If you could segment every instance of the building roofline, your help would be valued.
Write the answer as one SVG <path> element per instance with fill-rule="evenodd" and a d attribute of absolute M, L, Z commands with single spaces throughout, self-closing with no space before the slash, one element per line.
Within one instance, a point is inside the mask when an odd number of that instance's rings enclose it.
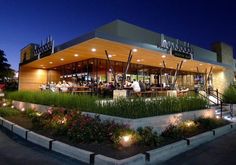
<path fill-rule="evenodd" d="M 31 46 L 36 45 L 38 46 L 39 44 L 34 43 L 30 43 L 28 44 L 19 50 L 21 50 L 21 51 L 31 45 Z"/>

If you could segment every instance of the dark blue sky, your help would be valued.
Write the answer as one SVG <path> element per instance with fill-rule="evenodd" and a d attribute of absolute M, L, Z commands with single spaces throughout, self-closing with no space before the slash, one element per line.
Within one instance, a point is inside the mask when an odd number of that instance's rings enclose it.
<path fill-rule="evenodd" d="M 196 1 L 186 0 L 183 1 L 179 0 L 120 0 L 34 0 L 0 0 L 0 49 L 4 50 L 10 63 L 14 69 L 18 70 L 19 57 L 20 49 L 32 42 L 38 43 L 48 35 L 52 35 L 57 45 L 79 36 L 116 19 L 120 19 L 154 31 L 166 34 L 170 36 L 184 40 L 202 47 L 210 49 L 211 43 L 215 41 L 222 41 L 228 43 L 236 48 L 236 5 L 233 0 L 216 1 L 212 0 L 194 0 Z"/>

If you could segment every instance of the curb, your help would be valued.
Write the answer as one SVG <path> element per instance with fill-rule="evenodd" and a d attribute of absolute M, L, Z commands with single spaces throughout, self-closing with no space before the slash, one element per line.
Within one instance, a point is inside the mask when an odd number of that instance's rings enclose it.
<path fill-rule="evenodd" d="M 145 155 L 143 154 L 138 154 L 131 157 L 125 159 L 119 160 L 104 156 L 105 155 L 95 155 L 95 158 L 94 165 L 144 165 L 145 163 Z"/>
<path fill-rule="evenodd" d="M 22 127 L 18 125 L 13 125 L 13 127 L 12 132 L 25 139 L 27 139 L 27 133 L 28 135 L 29 130 Z"/>
<path fill-rule="evenodd" d="M 190 149 L 194 148 L 200 145 L 201 144 L 205 143 L 212 140 L 216 138 L 213 134 L 213 131 L 209 131 L 205 132 L 201 134 L 194 136 L 190 138 L 187 138 L 188 142 L 189 140 L 189 145 Z"/>
<path fill-rule="evenodd" d="M 149 151 L 146 152 L 146 164 L 155 164 L 162 163 L 173 157 L 189 150 L 195 148 L 200 145 L 204 143 L 208 142 L 217 138 L 233 131 L 236 130 L 236 123 L 230 123 L 232 124 L 225 125 L 225 126 L 214 129 L 212 131 L 208 131 L 198 135 L 192 137 L 185 140 L 183 140 L 170 144 L 160 148 Z"/>
<path fill-rule="evenodd" d="M 2 126 L 11 131 L 12 131 L 13 127 L 13 125 L 16 125 L 14 123 L 4 119 L 2 119 Z"/>
<path fill-rule="evenodd" d="M 187 143 L 188 143 L 187 140 L 182 140 L 171 144 L 164 146 L 160 148 L 149 151 L 146 152 L 148 156 L 148 159 L 147 164 L 155 164 L 163 162 L 173 157 L 190 149 Z"/>
<path fill-rule="evenodd" d="M 51 148 L 51 143 L 53 140 L 53 139 L 40 135 L 34 132 L 31 132 L 31 131 L 27 133 L 27 141 L 29 141 L 33 143 L 41 146 L 50 150 Z"/>
<path fill-rule="evenodd" d="M 91 163 L 89 162 L 92 160 L 92 156 L 95 154 L 92 152 L 90 152 L 82 149 L 76 148 L 78 147 L 71 146 L 67 144 L 57 141 L 53 141 L 52 143 L 52 147 L 51 150 L 62 154 L 76 159 L 87 163 Z"/>

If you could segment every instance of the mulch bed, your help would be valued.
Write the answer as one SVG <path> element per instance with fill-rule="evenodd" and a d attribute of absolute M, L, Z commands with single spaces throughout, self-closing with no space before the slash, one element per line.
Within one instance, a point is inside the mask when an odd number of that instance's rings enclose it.
<path fill-rule="evenodd" d="M 155 148 L 153 147 L 146 146 L 140 145 L 132 145 L 131 147 L 121 148 L 118 149 L 114 147 L 112 143 L 81 143 L 77 144 L 73 143 L 70 141 L 65 137 L 55 137 L 48 133 L 42 130 L 37 130 L 32 127 L 33 126 L 31 121 L 26 115 L 20 114 L 20 115 L 8 117 L 5 117 L 6 119 L 19 125 L 25 128 L 38 133 L 45 136 L 49 137 L 68 144 L 74 146 L 78 147 L 78 148 L 93 152 L 97 154 L 100 154 L 117 159 L 122 159 L 130 157 L 140 153 L 145 153 L 143 152 L 150 150 Z"/>
<path fill-rule="evenodd" d="M 22 114 L 19 115 L 9 117 L 5 117 L 6 119 L 19 125 L 27 129 L 31 130 L 40 134 L 68 144 L 71 145 L 75 146 L 82 149 L 93 152 L 97 154 L 101 154 L 110 157 L 117 159 L 122 159 L 130 157 L 140 153 L 145 153 L 143 152 L 148 151 L 180 140 L 182 139 L 165 139 L 159 146 L 153 147 L 141 145 L 136 144 L 129 147 L 123 148 L 115 148 L 112 143 L 108 142 L 100 143 L 73 143 L 70 141 L 65 137 L 56 137 L 51 135 L 50 132 L 46 132 L 42 130 L 34 129 L 31 120 L 26 115 Z M 209 130 L 201 129 L 196 132 L 195 133 L 190 135 L 191 136 L 198 135 L 196 134 L 202 133 Z"/>

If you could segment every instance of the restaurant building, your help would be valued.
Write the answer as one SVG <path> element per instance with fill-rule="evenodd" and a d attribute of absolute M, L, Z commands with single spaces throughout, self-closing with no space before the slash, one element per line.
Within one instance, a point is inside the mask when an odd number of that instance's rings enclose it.
<path fill-rule="evenodd" d="M 50 82 L 58 82 L 64 80 L 78 82 L 115 82 L 120 83 L 125 75 L 126 80 L 132 81 L 133 79 L 140 80 L 151 85 L 164 87 L 173 84 L 178 84 L 178 86 L 191 89 L 197 84 L 204 88 L 210 87 L 214 89 L 218 89 L 221 92 L 234 81 L 235 61 L 233 58 L 233 48 L 227 44 L 218 42 L 212 45 L 212 51 L 204 49 L 190 43 L 142 28 L 120 20 L 117 20 L 98 28 L 91 32 L 57 46 L 54 45 L 54 41 L 49 37 L 45 43 L 37 44 L 32 43 L 21 49 L 21 56 L 19 68 L 19 90 L 39 90 L 40 85 Z"/>

